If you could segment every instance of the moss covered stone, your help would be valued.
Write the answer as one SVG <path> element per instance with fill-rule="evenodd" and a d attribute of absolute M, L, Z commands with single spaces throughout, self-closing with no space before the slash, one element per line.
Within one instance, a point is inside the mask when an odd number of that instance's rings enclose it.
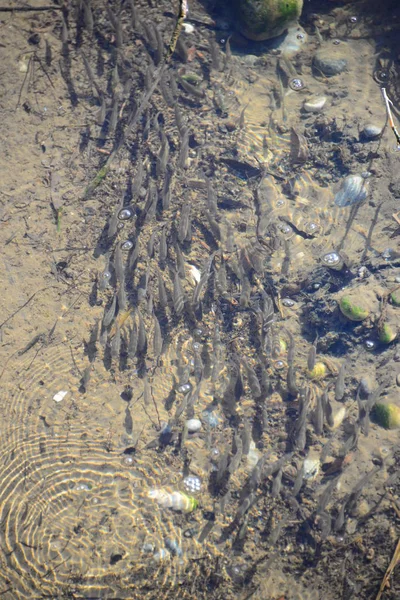
<path fill-rule="evenodd" d="M 350 320 L 355 321 L 362 321 L 368 317 L 369 311 L 364 307 L 359 305 L 351 298 L 347 296 L 343 296 L 339 302 L 339 306 L 342 313 L 345 316 Z"/>
<path fill-rule="evenodd" d="M 393 403 L 377 403 L 374 407 L 372 413 L 373 420 L 378 424 L 386 429 L 396 429 L 400 427 L 400 407 Z"/>
<path fill-rule="evenodd" d="M 256 41 L 269 39 L 280 35 L 290 26 L 296 23 L 301 14 L 303 4 L 303 0 L 236 0 L 237 13 L 240 30 L 248 38 Z"/>

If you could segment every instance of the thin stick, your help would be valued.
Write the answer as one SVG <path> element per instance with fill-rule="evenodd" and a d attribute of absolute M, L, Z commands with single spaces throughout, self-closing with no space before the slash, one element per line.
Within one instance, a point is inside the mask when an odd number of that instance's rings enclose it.
<path fill-rule="evenodd" d="M 390 104 L 393 105 L 392 101 L 388 98 L 386 91 L 386 88 L 381 88 L 381 90 L 384 100 L 386 107 L 389 123 L 394 134 L 397 142 L 397 149 L 400 149 L 400 135 L 397 130 L 395 125 L 394 122 L 390 106 Z"/>
<path fill-rule="evenodd" d="M 28 6 L 25 6 L 21 7 L 0 7 L 0 12 L 16 12 L 37 11 L 57 10 L 61 10 L 64 8 L 61 6 L 42 6 L 36 7 Z"/>
<path fill-rule="evenodd" d="M 400 560 L 400 538 L 399 540 L 394 553 L 391 561 L 383 578 L 376 600 L 380 600 L 381 597 L 387 585 L 389 579 L 394 569 Z"/>

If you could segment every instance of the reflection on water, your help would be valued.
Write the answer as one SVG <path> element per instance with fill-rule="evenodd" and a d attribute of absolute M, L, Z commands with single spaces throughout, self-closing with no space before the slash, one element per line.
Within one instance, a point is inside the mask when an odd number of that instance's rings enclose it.
<path fill-rule="evenodd" d="M 398 160 L 380 89 L 386 68 L 388 94 L 397 108 L 395 27 L 390 17 L 377 16 L 362 4 L 306 10 L 299 26 L 277 40 L 255 44 L 237 35 L 227 13 L 193 2 L 171 61 L 164 68 L 163 58 L 176 22 L 169 3 L 120 5 L 84 2 L 59 12 L 12 16 L 9 26 L 7 95 L 11 97 L 20 81 L 18 123 L 9 140 L 11 157 L 35 137 L 41 153 L 25 152 L 26 175 L 10 168 L 6 181 L 5 293 L 4 349 L 0 477 L 1 568 L 0 591 L 4 598 L 333 598 L 373 598 L 394 550 L 398 487 L 397 450 L 399 284 Z M 42 174 L 44 223 L 32 204 L 6 203 L 31 187 L 38 170 Z M 19 53 L 10 31 L 38 33 L 33 55 Z M 394 404 L 387 420 L 380 419 L 383 404 Z M 105 179 L 98 171 L 106 159 L 111 167 Z M 97 188 L 86 193 L 97 172 Z M 21 141 L 26 127 L 30 141 Z"/>

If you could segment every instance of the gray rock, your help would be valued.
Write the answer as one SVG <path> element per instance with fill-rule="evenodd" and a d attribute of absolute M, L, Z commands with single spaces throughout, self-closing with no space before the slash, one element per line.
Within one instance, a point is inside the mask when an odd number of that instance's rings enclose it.
<path fill-rule="evenodd" d="M 322 72 L 325 76 L 330 77 L 337 75 L 343 72 L 347 67 L 347 60 L 343 57 L 339 56 L 335 56 L 335 53 L 328 50 L 323 50 L 316 53 L 314 57 L 314 66 L 318 71 Z"/>
<path fill-rule="evenodd" d="M 370 140 L 378 138 L 382 133 L 382 128 L 376 125 L 372 124 L 366 124 L 362 132 L 364 138 Z"/>

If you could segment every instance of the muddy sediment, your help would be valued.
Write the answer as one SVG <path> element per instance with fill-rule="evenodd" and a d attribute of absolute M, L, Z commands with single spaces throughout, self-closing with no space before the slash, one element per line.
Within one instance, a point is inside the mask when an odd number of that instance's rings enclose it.
<path fill-rule="evenodd" d="M 2 237 L 0 491 L 0 592 L 7 599 L 41 597 L 262 599 L 375 599 L 399 541 L 399 458 L 396 407 L 389 416 L 376 407 L 399 404 L 400 353 L 398 292 L 400 284 L 399 154 L 381 88 L 385 88 L 396 128 L 398 110 L 398 13 L 389 7 L 378 14 L 370 3 L 312 3 L 286 38 L 256 43 L 239 36 L 228 9 L 191 1 L 174 53 L 169 57 L 179 7 L 162 2 L 106 3 L 91 1 L 56 9 L 0 14 L 2 55 L 1 136 L 3 140 L 1 202 Z M 400 588 L 396 567 L 381 598 L 397 598 Z"/>

